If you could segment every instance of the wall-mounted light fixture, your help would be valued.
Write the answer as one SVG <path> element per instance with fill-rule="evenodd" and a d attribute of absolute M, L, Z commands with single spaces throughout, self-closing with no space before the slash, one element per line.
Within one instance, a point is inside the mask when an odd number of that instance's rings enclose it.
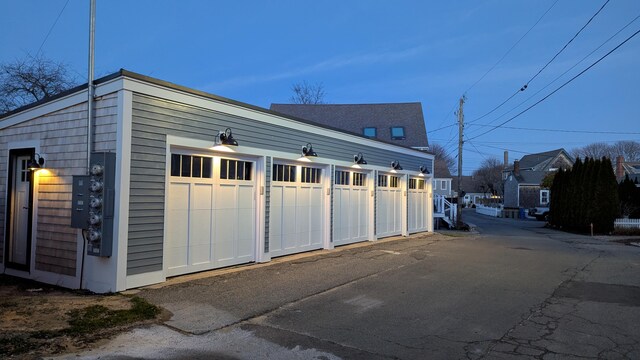
<path fill-rule="evenodd" d="M 228 146 L 238 146 L 238 142 L 233 138 L 232 132 L 230 128 L 228 128 L 224 131 L 219 131 L 215 138 L 214 145 L 211 149 L 213 150 L 225 152 L 234 152 L 234 150 Z"/>
<path fill-rule="evenodd" d="M 33 158 L 30 159 L 27 164 L 27 168 L 32 171 L 35 171 L 43 168 L 45 161 L 45 160 L 41 155 L 36 153 Z"/>
<path fill-rule="evenodd" d="M 396 160 L 391 162 L 391 168 L 392 168 L 390 172 L 392 173 L 396 173 L 399 170 L 403 170 L 403 169 L 400 164 L 398 160 Z"/>
<path fill-rule="evenodd" d="M 367 162 L 364 158 L 362 153 L 358 153 L 357 155 L 354 155 L 354 164 L 351 166 L 354 168 L 361 168 L 360 164 L 361 165 L 366 165 L 367 163 Z"/>
<path fill-rule="evenodd" d="M 425 174 L 430 174 L 430 173 L 426 167 L 422 165 L 419 168 L 419 174 L 417 175 L 421 176 L 425 176 Z"/>
<path fill-rule="evenodd" d="M 317 153 L 313 150 L 312 145 L 311 143 L 307 143 L 306 146 L 302 146 L 302 155 L 298 160 L 298 161 L 311 162 L 310 156 L 311 157 L 318 157 Z"/>

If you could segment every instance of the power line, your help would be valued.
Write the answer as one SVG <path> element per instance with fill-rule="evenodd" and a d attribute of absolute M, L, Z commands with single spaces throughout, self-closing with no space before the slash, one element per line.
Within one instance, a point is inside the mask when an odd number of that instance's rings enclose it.
<path fill-rule="evenodd" d="M 547 99 L 574 80 L 582 75 L 597 64 L 607 57 L 619 48 L 638 34 L 640 30 L 638 30 L 618 45 L 596 61 L 576 75 L 567 81 L 547 95 L 538 101 L 514 116 L 496 126 L 492 126 L 493 128 L 482 133 L 467 140 L 472 140 L 484 135 L 497 129 L 503 126 L 507 123 L 513 120 Z"/>
<path fill-rule="evenodd" d="M 603 9 L 607 5 L 610 0 L 606 0 L 606 1 L 601 7 L 582 27 L 552 58 L 528 81 L 518 90 L 517 90 L 505 100 L 501 103 L 483 115 L 469 122 L 470 124 L 479 120 L 489 115 L 494 112 L 505 104 L 509 101 L 519 93 L 524 91 L 528 88 L 529 84 L 557 58 L 569 45 Z M 555 5 L 555 3 L 551 6 Z"/>
<path fill-rule="evenodd" d="M 560 0 L 556 0 L 529 29 L 522 36 L 519 40 L 515 42 L 504 55 L 483 75 L 466 90 L 463 92 L 466 93 L 474 87 L 488 75 L 499 63 L 503 61 L 510 52 L 530 33 L 546 15 L 556 4 Z"/>
<path fill-rule="evenodd" d="M 525 90 L 531 82 L 559 56 L 568 46 L 589 24 L 603 9 L 609 2 L 611 0 L 607 0 L 601 7 L 583 26 L 552 58 L 552 59 L 539 70 L 523 87 Z"/>
<path fill-rule="evenodd" d="M 588 54 L 549 83 L 533 94 L 528 98 L 509 110 L 493 120 L 488 123 L 490 124 L 498 120 L 519 107 L 553 84 L 574 68 L 585 60 L 590 56 L 597 51 L 632 24 L 634 22 L 640 18 L 640 15 L 638 15 L 606 40 Z M 471 126 L 477 126 L 476 124 Z M 475 119 L 479 120 L 480 118 Z"/>
<path fill-rule="evenodd" d="M 42 49 L 42 48 L 46 42 L 52 31 L 56 25 L 62 14 L 67 6 L 69 2 L 69 0 L 67 0 L 62 9 L 59 13 L 56 19 L 53 24 L 50 28 L 48 32 L 40 46 L 37 52 L 35 57 L 37 58 Z"/>
<path fill-rule="evenodd" d="M 529 131 L 552 132 L 573 133 L 596 134 L 626 135 L 640 135 L 640 132 L 631 132 L 609 131 L 602 131 L 580 130 L 553 129 L 545 128 L 531 128 L 515 127 L 503 126 L 502 129 L 522 130 Z M 475 124 L 471 126 L 488 127 L 494 127 L 493 125 L 481 124 Z"/>

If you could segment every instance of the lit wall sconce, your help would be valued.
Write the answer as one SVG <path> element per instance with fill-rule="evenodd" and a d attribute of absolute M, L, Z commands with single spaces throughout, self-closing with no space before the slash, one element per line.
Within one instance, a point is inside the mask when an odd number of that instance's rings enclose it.
<path fill-rule="evenodd" d="M 302 156 L 297 160 L 306 162 L 310 162 L 312 161 L 308 158 L 311 157 L 318 157 L 317 153 L 313 150 L 312 145 L 311 143 L 307 143 L 307 145 L 302 147 Z"/>
<path fill-rule="evenodd" d="M 32 171 L 36 171 L 37 170 L 42 169 L 45 163 L 45 159 L 39 154 L 35 153 L 33 158 L 29 160 L 27 164 L 27 168 Z"/>
<path fill-rule="evenodd" d="M 361 165 L 366 165 L 367 163 L 367 162 L 364 158 L 362 153 L 358 153 L 357 155 L 354 155 L 354 164 L 351 166 L 354 168 L 361 168 L 360 164 Z"/>
<path fill-rule="evenodd" d="M 233 152 L 235 151 L 228 146 L 238 146 L 238 142 L 233 138 L 232 132 L 230 128 L 228 128 L 224 131 L 219 131 L 215 138 L 214 145 L 211 149 L 213 150 L 227 152 Z"/>
<path fill-rule="evenodd" d="M 396 160 L 391 162 L 391 169 L 392 167 L 391 173 L 395 173 L 399 170 L 403 170 L 403 169 L 400 164 L 398 160 Z"/>
<path fill-rule="evenodd" d="M 425 176 L 425 174 L 430 174 L 430 173 L 426 167 L 422 165 L 419 168 L 419 176 Z"/>

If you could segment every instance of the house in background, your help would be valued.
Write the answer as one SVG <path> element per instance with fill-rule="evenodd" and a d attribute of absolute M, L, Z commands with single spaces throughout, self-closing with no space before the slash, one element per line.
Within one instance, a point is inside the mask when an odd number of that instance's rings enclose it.
<path fill-rule="evenodd" d="M 433 231 L 433 205 L 431 189 L 434 155 L 395 143 L 356 135 L 330 127 L 120 69 L 118 72 L 94 81 L 93 114 L 89 120 L 87 84 L 54 97 L 0 116 L 0 272 L 66 287 L 87 289 L 97 292 L 113 292 L 163 282 L 169 277 L 246 263 L 270 261 L 274 257 L 424 231 Z M 353 154 L 363 153 L 368 165 L 358 167 Z M 406 128 L 405 141 L 413 139 Z M 391 162 L 402 164 L 392 169 Z"/>
<path fill-rule="evenodd" d="M 464 195 L 459 203 L 463 204 L 463 206 L 468 207 L 478 204 L 480 200 L 491 196 L 491 192 L 484 192 L 478 181 L 472 176 L 461 176 L 462 184 L 461 188 L 464 193 Z M 458 185 L 458 178 L 454 176 L 452 183 L 454 196 L 458 197 L 458 191 L 457 193 Z"/>
<path fill-rule="evenodd" d="M 504 187 L 504 209 L 527 209 L 535 207 L 547 207 L 549 204 L 550 194 L 550 190 L 541 188 L 541 182 L 547 175 L 560 169 L 566 169 L 573 166 L 574 160 L 563 148 L 559 149 L 540 153 L 526 155 L 519 160 L 514 161 L 513 165 L 508 167 L 503 170 Z"/>
<path fill-rule="evenodd" d="M 450 171 L 446 164 L 442 159 L 436 158 L 434 164 L 434 168 L 433 191 L 434 195 L 438 195 L 443 196 L 447 198 L 453 198 L 452 177 Z"/>
<path fill-rule="evenodd" d="M 618 156 L 616 159 L 615 170 L 616 178 L 619 183 L 624 180 L 625 176 L 628 176 L 630 180 L 640 184 L 640 162 L 636 162 L 626 161 L 623 156 Z"/>

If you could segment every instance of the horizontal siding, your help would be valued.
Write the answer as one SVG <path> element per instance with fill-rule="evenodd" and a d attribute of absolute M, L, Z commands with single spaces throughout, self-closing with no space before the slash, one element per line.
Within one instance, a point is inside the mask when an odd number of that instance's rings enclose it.
<path fill-rule="evenodd" d="M 223 113 L 134 93 L 132 115 L 131 188 L 129 222 L 129 239 L 127 269 L 127 275 L 139 274 L 149 271 L 162 270 L 162 256 L 154 251 L 142 250 L 163 245 L 164 217 L 164 201 L 166 169 L 166 136 L 170 135 L 213 142 L 218 131 L 230 127 L 241 145 L 296 154 L 300 154 L 302 145 L 311 142 L 319 157 L 351 162 L 355 153 L 362 152 L 369 164 L 385 167 L 397 159 L 406 170 L 418 171 L 419 166 L 424 165 L 431 171 L 433 167 L 430 160 L 410 155 L 382 150 L 374 146 L 365 146 L 336 139 L 332 137 L 320 136 L 312 132 L 305 132 Z M 265 200 L 268 209 L 270 198 L 270 159 L 269 157 L 266 172 L 267 174 Z M 269 251 L 269 221 L 267 212 L 265 235 L 265 251 Z"/>
<path fill-rule="evenodd" d="M 37 270 L 52 272 L 72 276 L 76 276 L 77 242 L 77 230 L 70 228 L 72 175 L 82 175 L 86 173 L 86 156 L 87 150 L 86 123 L 87 105 L 83 103 L 0 130 L 0 173 L 7 174 L 8 168 L 8 142 L 39 140 L 40 148 L 39 152 L 46 160 L 45 167 L 47 171 L 37 172 L 38 193 L 33 195 L 37 197 L 38 212 L 35 256 L 35 266 Z M 95 104 L 96 110 L 94 145 L 97 150 L 108 151 L 116 151 L 117 94 L 111 94 L 97 100 Z M 0 177 L 0 217 L 0 247 L 4 248 L 6 191 L 6 175 Z M 0 257 L 5 253 L 0 248 Z"/>

